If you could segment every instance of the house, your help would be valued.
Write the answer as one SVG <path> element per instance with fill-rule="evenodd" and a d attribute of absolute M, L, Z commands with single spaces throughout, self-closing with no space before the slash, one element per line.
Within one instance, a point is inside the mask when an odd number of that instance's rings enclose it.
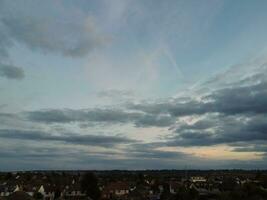
<path fill-rule="evenodd" d="M 40 193 L 43 195 L 43 199 L 46 200 L 53 200 L 55 196 L 55 189 L 52 185 L 48 184 L 46 185 L 41 185 L 38 191 Z"/>
<path fill-rule="evenodd" d="M 128 196 L 128 198 L 129 200 L 133 200 L 148 199 L 149 194 L 150 196 L 149 189 L 151 189 L 147 186 L 143 185 L 138 185 L 136 186 L 130 190 L 130 192 Z"/>
<path fill-rule="evenodd" d="M 160 200 L 160 194 L 149 194 L 148 197 L 149 200 Z"/>
<path fill-rule="evenodd" d="M 21 191 L 16 191 L 9 195 L 7 199 L 10 200 L 34 200 L 34 198 L 30 196 L 30 195 L 25 192 Z"/>
<path fill-rule="evenodd" d="M 193 176 L 195 177 L 191 177 L 190 180 L 190 181 L 194 183 L 197 182 L 207 182 L 207 179 L 203 177 L 199 176 Z"/>
<path fill-rule="evenodd" d="M 27 184 L 23 185 L 20 189 L 20 191 L 24 191 L 25 192 L 31 196 L 34 196 L 34 193 L 37 192 L 37 187 L 33 186 L 30 184 Z"/>
<path fill-rule="evenodd" d="M 169 185 L 169 189 L 171 194 L 176 194 L 177 193 L 179 189 L 182 185 L 180 182 L 176 181 L 171 181 Z"/>
<path fill-rule="evenodd" d="M 219 189 L 208 184 L 204 184 L 192 183 L 190 187 L 192 189 L 196 190 L 200 196 L 213 197 L 218 195 L 219 193 L 220 195 L 220 191 Z"/>
<path fill-rule="evenodd" d="M 122 181 L 118 182 L 113 182 L 109 184 L 105 187 L 104 188 L 102 192 L 102 198 L 107 199 L 109 199 L 115 196 L 117 197 L 121 197 L 129 194 L 130 187 L 128 183 L 124 182 L 120 182 Z"/>
<path fill-rule="evenodd" d="M 65 188 L 63 192 L 62 191 L 62 196 L 65 196 L 63 197 L 71 199 L 74 198 L 81 198 L 86 196 L 86 194 L 82 192 L 79 184 L 75 184 L 74 180 L 70 186 L 69 185 L 65 186 Z"/>
<path fill-rule="evenodd" d="M 136 190 L 132 191 L 131 191 L 128 196 L 128 199 L 131 200 L 139 200 L 144 198 L 144 196 L 140 191 Z"/>
<path fill-rule="evenodd" d="M 2 197 L 6 197 L 13 193 L 17 188 L 17 185 L 13 184 L 9 184 L 5 183 L 1 185 L 0 186 L 0 196 Z"/>

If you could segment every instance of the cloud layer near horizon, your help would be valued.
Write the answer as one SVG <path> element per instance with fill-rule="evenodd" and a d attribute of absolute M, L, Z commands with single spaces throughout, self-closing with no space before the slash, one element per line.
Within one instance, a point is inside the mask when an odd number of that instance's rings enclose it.
<path fill-rule="evenodd" d="M 206 86 L 207 83 L 202 84 L 196 92 L 189 97 L 181 97 L 152 102 L 128 103 L 112 107 L 74 110 L 75 109 L 59 109 L 28 111 L 15 114 L 7 113 L 1 113 L 0 117 L 2 122 L 0 133 L 2 139 L 21 141 L 30 141 L 39 143 L 46 142 L 53 144 L 61 144 L 76 145 L 89 149 L 93 147 L 113 149 L 115 157 L 121 157 L 122 166 L 124 166 L 125 156 L 133 160 L 140 158 L 145 158 L 155 160 L 168 160 L 171 162 L 177 162 L 177 159 L 183 162 L 193 162 L 199 159 L 197 154 L 194 155 L 183 151 L 178 151 L 162 150 L 165 148 L 176 148 L 207 147 L 219 145 L 225 145 L 231 147 L 231 152 L 254 152 L 259 155 L 264 159 L 266 154 L 267 126 L 267 106 L 266 104 L 267 100 L 266 63 L 259 66 L 255 66 L 257 72 L 247 77 L 238 77 L 233 83 L 222 86 L 219 89 L 213 88 L 201 93 Z M 148 143 L 132 136 L 131 138 L 125 133 L 121 135 L 100 135 L 92 134 L 91 128 L 96 127 L 101 127 L 102 132 L 106 130 L 111 133 L 109 128 L 115 126 L 122 127 L 133 126 L 137 129 L 142 128 L 151 128 L 168 129 L 168 134 L 163 136 L 161 141 Z M 67 127 L 79 127 L 80 130 L 76 133 L 71 133 Z M 14 129 L 9 126 L 14 123 L 21 124 L 21 128 Z M 257 166 L 265 168 L 264 160 L 263 159 L 261 164 Z M 100 152 L 101 155 L 107 155 L 107 152 Z M 254 167 L 252 166 L 243 164 L 244 167 Z M 29 129 L 32 125 L 33 129 Z"/>

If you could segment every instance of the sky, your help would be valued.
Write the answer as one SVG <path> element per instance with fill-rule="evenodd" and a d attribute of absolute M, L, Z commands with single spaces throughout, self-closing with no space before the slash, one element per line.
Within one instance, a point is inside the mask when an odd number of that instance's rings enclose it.
<path fill-rule="evenodd" d="M 95 169 L 226 169 L 267 169 L 267 11 L 267 1 L 263 0 L 163 0 L 91 0 L 46 0 L 0 0 L 0 170 L 6 171 L 10 170 Z"/>

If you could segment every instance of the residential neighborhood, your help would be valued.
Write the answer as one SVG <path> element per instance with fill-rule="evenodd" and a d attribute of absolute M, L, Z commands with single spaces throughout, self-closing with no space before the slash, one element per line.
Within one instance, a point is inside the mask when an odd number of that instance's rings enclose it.
<path fill-rule="evenodd" d="M 60 171 L 6 172 L 0 173 L 0 200 L 31 200 L 35 199 L 48 200 L 64 199 L 69 200 L 137 200 L 208 200 L 233 199 L 252 199 L 263 200 L 267 199 L 267 171 L 245 171 L 241 170 L 203 171 L 194 170 L 190 171 L 178 170 L 161 170 L 157 171 L 151 170 L 146 171 Z"/>

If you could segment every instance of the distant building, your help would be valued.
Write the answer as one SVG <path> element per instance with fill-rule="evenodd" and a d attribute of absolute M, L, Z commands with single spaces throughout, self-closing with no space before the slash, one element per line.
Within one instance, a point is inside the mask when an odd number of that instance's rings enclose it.
<path fill-rule="evenodd" d="M 190 181 L 194 183 L 197 182 L 207 182 L 207 179 L 203 177 L 199 176 L 193 176 L 195 177 L 191 177 L 190 180 Z"/>
<path fill-rule="evenodd" d="M 113 197 L 119 197 L 124 196 L 129 194 L 130 187 L 128 183 L 126 182 L 113 182 L 104 187 L 104 188 L 102 192 L 102 198 L 107 199 L 109 199 Z"/>

